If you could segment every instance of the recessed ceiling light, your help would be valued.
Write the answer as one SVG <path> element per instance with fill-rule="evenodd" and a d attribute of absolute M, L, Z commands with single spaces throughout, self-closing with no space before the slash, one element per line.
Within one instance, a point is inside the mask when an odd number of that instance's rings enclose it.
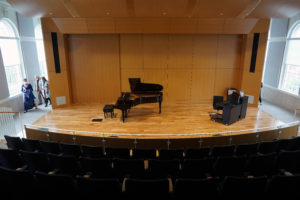
<path fill-rule="evenodd" d="M 225 14 L 221 12 L 219 15 L 222 16 Z"/>
<path fill-rule="evenodd" d="M 162 12 L 163 17 L 164 16 L 168 14 L 166 12 Z"/>
<path fill-rule="evenodd" d="M 110 15 L 110 12 L 106 12 L 106 15 Z"/>

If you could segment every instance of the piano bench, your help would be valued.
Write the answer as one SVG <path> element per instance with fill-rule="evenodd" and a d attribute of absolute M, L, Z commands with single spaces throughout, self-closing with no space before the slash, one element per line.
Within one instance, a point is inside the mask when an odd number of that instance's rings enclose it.
<path fill-rule="evenodd" d="M 104 114 L 104 118 L 108 118 L 107 117 L 110 112 L 110 117 L 113 118 L 114 116 L 114 105 L 112 104 L 108 104 L 104 106 L 103 109 Z"/>

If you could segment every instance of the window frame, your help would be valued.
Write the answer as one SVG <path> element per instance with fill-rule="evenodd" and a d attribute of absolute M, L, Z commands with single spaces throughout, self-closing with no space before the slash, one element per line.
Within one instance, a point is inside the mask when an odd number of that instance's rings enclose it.
<path fill-rule="evenodd" d="M 283 59 L 281 70 L 280 79 L 279 83 L 278 88 L 279 89 L 283 91 L 288 93 L 289 94 L 296 96 L 300 96 L 299 94 L 296 94 L 289 91 L 283 89 L 284 81 L 286 76 L 287 68 L 287 58 L 289 49 L 290 41 L 291 41 L 295 40 L 300 41 L 300 36 L 298 37 L 292 38 L 292 34 L 293 34 L 295 30 L 299 28 L 300 30 L 300 20 L 298 20 L 298 21 L 294 23 L 288 32 L 286 40 L 286 42 Z"/>
<path fill-rule="evenodd" d="M 21 47 L 20 38 L 18 30 L 16 26 L 10 19 L 3 17 L 4 18 L 0 18 L 0 22 L 3 22 L 9 25 L 12 29 L 14 31 L 15 37 L 11 37 L 3 36 L 0 35 L 0 39 L 8 39 L 15 40 L 17 44 L 17 48 L 19 55 L 20 62 L 19 67 L 21 77 L 20 77 L 22 81 L 26 76 L 26 72 L 24 67 L 23 56 Z M 22 94 L 21 89 L 16 93 L 15 94 L 11 94 L 11 91 L 9 90 L 9 97 L 13 97 Z M 4 69 L 4 71 L 6 67 L 10 67 L 4 65 Z M 7 81 L 7 85 L 9 84 Z M 4 64 L 4 62 L 2 63 Z M 20 87 L 21 88 L 21 84 Z M 8 88 L 9 89 L 9 85 Z M 3 57 L 3 54 L 2 55 Z"/>

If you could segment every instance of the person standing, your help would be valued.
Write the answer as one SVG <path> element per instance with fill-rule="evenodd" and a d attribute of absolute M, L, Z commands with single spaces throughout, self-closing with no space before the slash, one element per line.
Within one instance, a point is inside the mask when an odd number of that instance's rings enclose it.
<path fill-rule="evenodd" d="M 33 108 L 34 106 L 37 110 L 37 106 L 34 100 L 35 98 L 34 94 L 33 93 L 33 89 L 31 84 L 27 82 L 27 79 L 24 79 L 24 83 L 22 85 L 21 91 L 22 91 L 24 98 L 24 112 L 26 113 L 28 110 Z"/>
<path fill-rule="evenodd" d="M 46 108 L 48 106 L 48 101 L 50 104 L 49 105 L 51 105 L 51 100 L 50 96 L 49 85 L 48 84 L 44 86 L 45 101 L 45 106 Z"/>
<path fill-rule="evenodd" d="M 42 99 L 43 95 L 42 92 L 43 88 L 43 84 L 40 77 L 39 76 L 35 76 L 35 90 L 37 94 L 39 102 L 38 106 L 39 105 L 43 104 L 42 103 Z"/>

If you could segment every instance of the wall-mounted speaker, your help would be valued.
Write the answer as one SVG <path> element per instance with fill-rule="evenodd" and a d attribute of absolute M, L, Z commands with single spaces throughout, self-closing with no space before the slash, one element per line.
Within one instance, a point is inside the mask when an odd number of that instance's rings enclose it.
<path fill-rule="evenodd" d="M 252 49 L 251 61 L 250 66 L 250 72 L 253 73 L 255 72 L 256 62 L 258 48 L 260 33 L 254 33 L 254 35 Z"/>
<path fill-rule="evenodd" d="M 57 73 L 61 73 L 60 63 L 59 54 L 58 46 L 57 33 L 55 32 L 51 32 L 52 43 L 53 51 L 54 58 L 55 68 L 55 72 Z"/>

